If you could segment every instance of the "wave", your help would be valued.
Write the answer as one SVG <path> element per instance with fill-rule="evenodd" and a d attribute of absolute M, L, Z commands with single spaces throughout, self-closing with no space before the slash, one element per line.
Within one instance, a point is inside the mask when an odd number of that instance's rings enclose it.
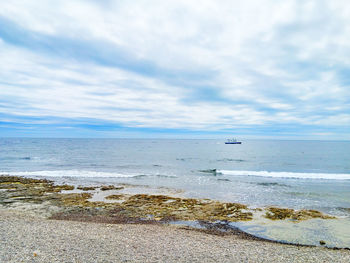
<path fill-rule="evenodd" d="M 336 207 L 336 209 L 342 211 L 342 212 L 346 212 L 346 213 L 350 214 L 350 208 L 348 207 Z"/>
<path fill-rule="evenodd" d="M 177 161 L 186 161 L 197 160 L 200 158 L 195 158 L 189 157 L 187 158 L 176 158 Z"/>
<path fill-rule="evenodd" d="M 308 173 L 286 172 L 280 172 L 258 171 L 249 171 L 227 170 L 217 170 L 217 174 L 229 175 L 238 176 L 257 176 L 264 177 L 285 178 L 310 179 L 320 179 L 341 180 L 350 180 L 350 174 L 346 174 L 326 173 Z"/>
<path fill-rule="evenodd" d="M 109 177 L 107 178 L 116 177 L 133 177 L 137 176 L 137 174 L 133 175 L 134 174 L 124 174 L 108 172 L 87 171 L 81 170 L 58 170 L 56 171 L 46 171 L 16 172 L 4 172 L 1 174 L 6 174 L 16 176 L 33 176 L 54 177 Z"/>
<path fill-rule="evenodd" d="M 35 158 L 35 157 L 26 156 L 24 157 L 0 157 L 0 160 L 31 160 Z"/>
<path fill-rule="evenodd" d="M 229 182 L 232 181 L 226 178 L 218 178 L 217 181 L 222 181 Z"/>
<path fill-rule="evenodd" d="M 259 183 L 255 183 L 255 184 L 263 186 L 276 186 L 287 187 L 291 187 L 288 185 L 275 182 L 257 182 Z"/>
<path fill-rule="evenodd" d="M 132 178 L 149 177 L 176 178 L 176 176 L 174 175 L 152 174 L 126 174 L 111 172 L 85 171 L 87 170 L 57 170 L 55 171 L 35 171 L 27 172 L 29 171 L 23 172 L 1 172 L 0 174 L 4 174 L 16 176 L 24 176 L 28 177 L 32 176 L 53 177 L 78 177 L 101 178 Z"/>
<path fill-rule="evenodd" d="M 221 162 L 244 162 L 247 160 L 240 159 L 236 159 L 226 158 L 222 158 L 224 159 L 219 159 L 216 161 Z"/>
<path fill-rule="evenodd" d="M 199 170 L 199 172 L 204 173 L 215 175 L 217 174 L 217 169 L 207 169 L 205 170 Z"/>
<path fill-rule="evenodd" d="M 177 176 L 173 175 L 156 174 L 155 174 L 138 174 L 140 175 L 136 175 L 133 177 L 138 178 L 151 177 L 166 178 L 177 178 Z"/>

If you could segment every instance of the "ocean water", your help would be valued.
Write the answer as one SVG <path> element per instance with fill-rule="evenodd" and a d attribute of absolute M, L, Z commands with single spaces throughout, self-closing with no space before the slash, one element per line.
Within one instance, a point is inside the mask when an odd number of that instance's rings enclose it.
<path fill-rule="evenodd" d="M 217 200 L 243 203 L 251 207 L 277 206 L 298 209 L 316 209 L 342 218 L 335 223 L 327 223 L 327 238 L 336 240 L 333 245 L 350 247 L 350 232 L 338 240 L 330 235 L 339 231 L 344 235 L 343 227 L 350 228 L 350 141 L 296 141 L 248 140 L 239 145 L 225 145 L 223 140 L 123 139 L 2 139 L 0 141 L 0 173 L 33 177 L 43 177 L 75 184 L 108 183 L 126 183 L 159 187 L 165 187 L 183 190 L 186 197 L 209 198 Z M 251 233 L 274 239 L 307 243 L 317 243 L 317 235 L 315 230 L 321 223 L 305 223 L 292 225 L 295 232 L 311 229 L 314 233 L 307 239 L 298 240 L 279 233 L 276 229 L 286 232 L 283 226 L 272 225 L 266 222 L 260 224 L 244 223 L 238 225 Z"/>

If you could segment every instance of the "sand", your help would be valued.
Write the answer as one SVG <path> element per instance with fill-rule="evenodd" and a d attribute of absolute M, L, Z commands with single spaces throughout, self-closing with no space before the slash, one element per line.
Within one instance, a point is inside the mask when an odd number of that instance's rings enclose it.
<path fill-rule="evenodd" d="M 24 212 L 12 211 L 8 209 L 0 208 L 0 262 L 146 262 L 350 262 L 350 250 L 335 250 L 319 247 L 300 247 L 247 239 L 235 235 L 221 236 L 203 233 L 195 231 L 182 229 L 176 226 L 116 224 L 93 223 L 47 219 Z"/>

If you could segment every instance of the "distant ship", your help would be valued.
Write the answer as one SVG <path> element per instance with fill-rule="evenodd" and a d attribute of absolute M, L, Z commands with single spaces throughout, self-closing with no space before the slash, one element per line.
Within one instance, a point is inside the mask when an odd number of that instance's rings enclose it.
<path fill-rule="evenodd" d="M 227 144 L 240 144 L 243 142 L 237 141 L 237 139 L 229 139 L 224 143 Z"/>

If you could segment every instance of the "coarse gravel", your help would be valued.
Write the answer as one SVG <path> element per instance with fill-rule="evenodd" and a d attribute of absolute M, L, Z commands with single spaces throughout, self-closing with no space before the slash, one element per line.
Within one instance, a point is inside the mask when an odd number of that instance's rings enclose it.
<path fill-rule="evenodd" d="M 300 247 L 254 240 L 243 239 L 238 236 L 220 236 L 182 229 L 174 226 L 117 224 L 104 224 L 45 219 L 41 217 L 36 217 L 22 212 L 0 209 L 0 262 L 82 262 L 229 262 L 350 262 L 350 250 L 335 250 L 319 247 Z"/>

